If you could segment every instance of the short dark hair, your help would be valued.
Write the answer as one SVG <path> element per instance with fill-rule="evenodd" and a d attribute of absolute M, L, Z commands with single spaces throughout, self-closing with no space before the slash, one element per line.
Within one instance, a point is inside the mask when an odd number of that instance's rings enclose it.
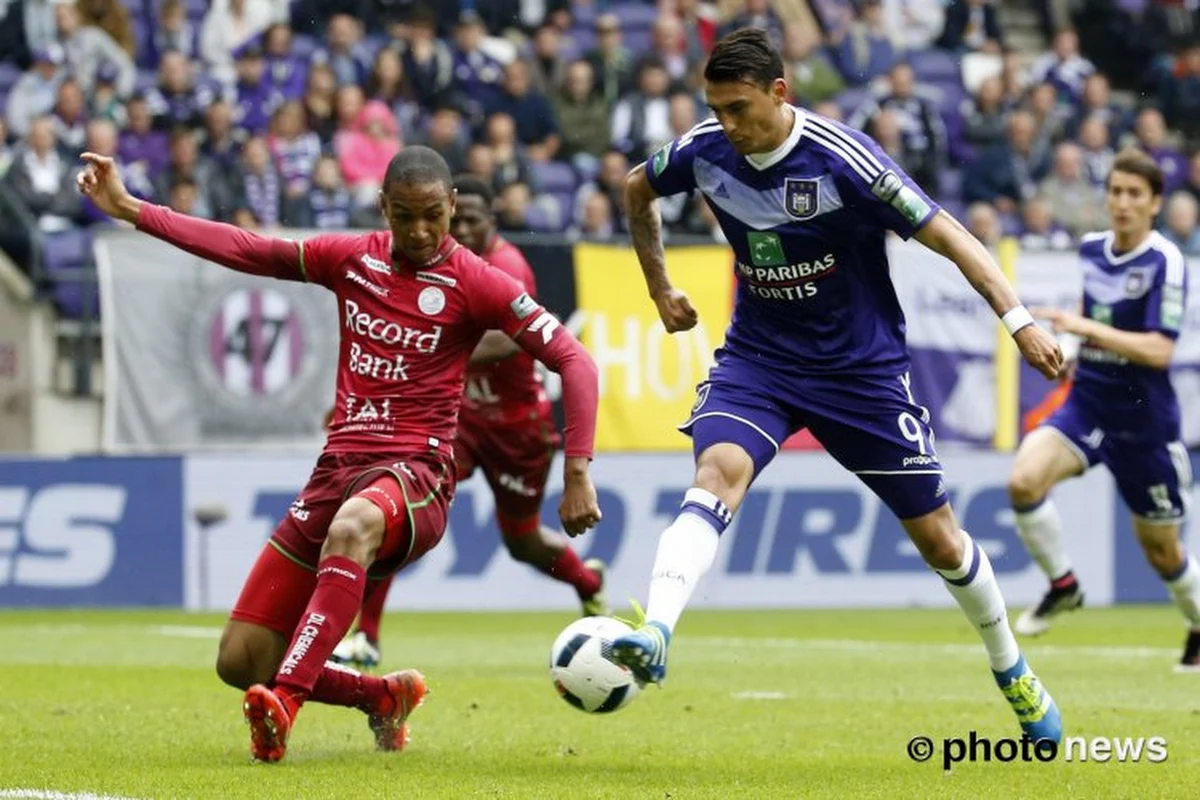
<path fill-rule="evenodd" d="M 704 71 L 705 80 L 712 83 L 751 82 L 765 89 L 776 80 L 784 78 L 784 68 L 781 55 L 771 42 L 766 31 L 755 28 L 744 28 L 728 34 L 716 43 L 710 55 Z"/>
<path fill-rule="evenodd" d="M 398 183 L 409 185 L 421 185 L 439 182 L 443 183 L 448 193 L 453 189 L 453 182 L 450 170 L 445 160 L 437 151 L 425 146 L 410 146 L 403 149 L 390 160 L 382 183 L 385 191 L 393 184 Z"/>
<path fill-rule="evenodd" d="M 1135 147 L 1130 147 L 1121 151 L 1115 158 L 1112 164 L 1110 172 L 1122 172 L 1140 177 L 1147 181 L 1154 196 L 1160 196 L 1164 193 L 1165 183 L 1163 173 L 1157 162 L 1148 154 L 1142 150 Z"/>
<path fill-rule="evenodd" d="M 467 195 L 480 197 L 488 208 L 491 208 L 494 198 L 494 194 L 490 186 L 476 175 L 464 173 L 454 177 L 454 187 L 459 196 Z"/>

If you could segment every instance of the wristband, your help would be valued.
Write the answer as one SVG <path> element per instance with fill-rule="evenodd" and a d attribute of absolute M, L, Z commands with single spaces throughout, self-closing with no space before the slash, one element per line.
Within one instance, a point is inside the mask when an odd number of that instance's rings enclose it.
<path fill-rule="evenodd" d="M 1029 311 L 1022 305 L 1018 305 L 1004 314 L 1001 320 L 1005 326 L 1010 335 L 1015 335 L 1019 330 L 1036 323 Z"/>

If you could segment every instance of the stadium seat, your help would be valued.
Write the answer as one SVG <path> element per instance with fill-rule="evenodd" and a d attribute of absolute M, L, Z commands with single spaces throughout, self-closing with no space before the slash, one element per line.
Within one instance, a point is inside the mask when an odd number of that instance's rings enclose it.
<path fill-rule="evenodd" d="M 312 55 L 318 47 L 318 43 L 313 37 L 302 34 L 294 34 L 292 42 L 292 55 L 297 58 L 307 61 Z"/>
<path fill-rule="evenodd" d="M 154 88 L 157 84 L 158 77 L 156 71 L 152 69 L 139 69 L 135 81 L 135 92 L 145 92 Z"/>
<path fill-rule="evenodd" d="M 546 162 L 533 162 L 532 167 L 532 178 L 539 191 L 548 193 L 571 192 L 578 186 L 578 177 L 573 168 L 561 162 L 548 161 Z"/>
<path fill-rule="evenodd" d="M 938 49 L 923 50 L 910 53 L 907 60 L 912 67 L 918 81 L 927 82 L 961 82 L 961 66 L 954 55 L 946 51 Z"/>
<path fill-rule="evenodd" d="M 54 288 L 54 297 L 63 316 L 75 319 L 81 318 L 85 312 L 94 316 L 98 315 L 97 295 L 94 277 L 87 281 L 77 272 L 92 265 L 91 234 L 88 229 L 74 229 L 45 236 L 43 240 L 43 257 L 47 275 Z"/>
<path fill-rule="evenodd" d="M 530 205 L 526 217 L 526 225 L 530 231 L 542 233 L 554 232 L 559 229 L 560 220 L 554 210 L 544 203 L 535 203 Z"/>
<path fill-rule="evenodd" d="M 939 205 L 950 215 L 961 221 L 965 219 L 966 203 L 957 198 L 948 198 L 944 199 L 938 199 Z"/>
<path fill-rule="evenodd" d="M 570 37 L 574 42 L 578 52 L 585 56 L 595 48 L 596 38 L 594 31 L 590 28 L 576 27 L 570 31 Z"/>
<path fill-rule="evenodd" d="M 558 207 L 563 227 L 568 227 L 574 220 L 574 214 L 575 192 L 557 192 L 549 195 L 554 201 Z"/>
<path fill-rule="evenodd" d="M 22 74 L 22 70 L 14 64 L 0 62 L 0 91 L 8 91 L 18 80 Z"/>
<path fill-rule="evenodd" d="M 963 174 L 962 170 L 950 168 L 952 169 L 944 169 L 939 171 L 939 180 L 937 190 L 939 198 L 960 198 L 962 192 Z"/>
<path fill-rule="evenodd" d="M 623 3 L 611 5 L 608 11 L 615 14 L 620 18 L 622 27 L 627 43 L 629 34 L 634 30 L 638 29 L 648 31 L 652 28 L 659 15 L 659 11 L 656 5 L 647 3 Z"/>
<path fill-rule="evenodd" d="M 871 98 L 872 92 L 867 88 L 852 88 L 847 89 L 837 96 L 836 101 L 842 111 L 844 116 L 848 116 L 854 112 Z"/>
<path fill-rule="evenodd" d="M 625 27 L 623 30 L 623 40 L 625 45 L 631 53 L 651 53 L 653 46 L 653 35 L 650 28 L 631 28 Z"/>

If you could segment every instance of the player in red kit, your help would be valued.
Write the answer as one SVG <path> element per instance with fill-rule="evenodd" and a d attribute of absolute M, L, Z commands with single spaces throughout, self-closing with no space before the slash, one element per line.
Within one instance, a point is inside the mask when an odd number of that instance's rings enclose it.
<path fill-rule="evenodd" d="M 532 358 L 501 331 L 489 331 L 471 356 L 454 449 L 458 481 L 466 480 L 478 468 L 486 478 L 496 501 L 496 516 L 505 546 L 514 559 L 531 565 L 551 577 L 575 587 L 584 615 L 608 615 L 608 609 L 602 593 L 604 563 L 596 559 L 581 560 L 561 534 L 541 526 L 540 513 L 550 468 L 561 439 L 556 430 L 550 404 Z M 498 235 L 492 210 L 493 195 L 487 184 L 472 175 L 455 177 L 456 205 L 450 228 L 455 239 L 522 284 L 531 297 L 537 299 L 533 272 L 519 249 Z M 356 631 L 334 650 L 333 660 L 369 669 L 380 661 L 379 633 L 380 621 L 391 581 L 390 577 L 368 586 Z"/>
<path fill-rule="evenodd" d="M 291 513 L 281 521 L 250 572 L 221 638 L 216 671 L 226 683 L 245 690 L 242 709 L 251 729 L 251 754 L 259 761 L 282 759 L 298 712 L 307 700 L 362 709 L 381 750 L 400 750 L 407 741 L 407 717 L 425 696 L 425 680 L 415 669 L 374 677 L 326 661 L 360 609 L 368 574 L 384 577 L 415 561 L 441 540 L 455 483 L 452 447 L 469 356 L 486 331 L 499 329 L 563 377 L 566 416 L 564 494 L 559 510 L 566 533 L 577 536 L 595 525 L 601 516 L 588 470 L 593 447 L 598 391 L 596 366 L 581 345 L 516 282 L 463 247 L 448 234 L 456 198 L 445 160 L 429 148 L 411 147 L 398 154 L 387 167 L 379 205 L 390 230 L 359 235 L 323 235 L 301 242 L 260 236 L 228 225 L 195 219 L 133 198 L 126 190 L 111 159 L 88 153 L 77 185 L 102 211 L 199 257 L 254 275 L 322 284 L 337 294 L 341 337 L 335 413 L 323 453 Z"/>

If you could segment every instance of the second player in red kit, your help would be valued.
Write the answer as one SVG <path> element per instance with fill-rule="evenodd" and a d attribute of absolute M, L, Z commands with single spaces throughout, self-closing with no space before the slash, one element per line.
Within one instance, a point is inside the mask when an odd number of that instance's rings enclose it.
<path fill-rule="evenodd" d="M 497 523 L 503 540 L 511 556 L 574 588 L 585 615 L 607 615 L 608 609 L 602 594 L 604 564 L 596 559 L 582 561 L 561 534 L 544 527 L 539 516 L 553 459 L 561 441 L 534 358 L 500 330 L 486 333 L 471 356 L 454 449 L 457 481 L 465 480 L 477 470 L 484 475 L 495 499 Z M 533 271 L 518 248 L 498 235 L 492 210 L 493 194 L 487 185 L 471 175 L 455 178 L 456 202 L 451 231 L 456 240 L 520 283 L 532 299 L 537 297 Z M 335 661 L 373 668 L 380 661 L 379 626 L 392 577 L 369 584 L 355 632 L 334 650 Z"/>
<path fill-rule="evenodd" d="M 598 390 L 596 366 L 582 346 L 514 280 L 448 236 L 456 198 L 446 162 L 432 149 L 411 146 L 392 159 L 380 193 L 380 210 L 390 230 L 357 235 L 324 235 L 300 242 L 262 236 L 228 225 L 199 220 L 132 198 L 125 188 L 111 159 L 88 153 L 77 185 L 103 211 L 201 258 L 253 275 L 320 284 L 336 293 L 339 309 L 340 348 L 336 403 L 326 446 L 309 481 L 253 565 L 218 646 L 217 671 L 224 681 L 244 690 L 243 711 L 251 730 L 251 754 L 259 761 L 282 759 L 298 712 L 307 700 L 364 710 L 380 750 L 399 750 L 407 740 L 407 718 L 426 693 L 424 677 L 414 669 L 373 677 L 326 661 L 359 612 L 368 576 L 384 578 L 419 558 L 441 540 L 455 483 L 453 443 L 469 357 L 487 331 L 499 330 L 563 377 L 565 417 L 564 497 L 558 511 L 567 534 L 577 535 L 594 526 L 601 516 L 588 471 L 594 440 Z"/>

